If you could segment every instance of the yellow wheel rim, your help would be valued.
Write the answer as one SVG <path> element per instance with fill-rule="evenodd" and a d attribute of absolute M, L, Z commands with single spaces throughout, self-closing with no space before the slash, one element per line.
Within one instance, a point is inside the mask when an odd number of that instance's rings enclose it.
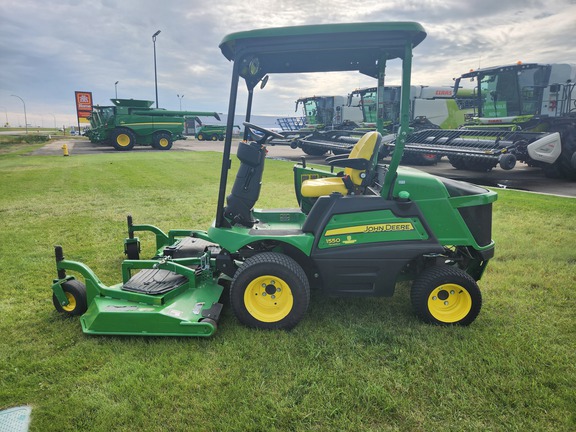
<path fill-rule="evenodd" d="M 63 306 L 62 307 L 63 310 L 67 312 L 73 312 L 76 307 L 76 299 L 71 293 L 65 292 L 65 294 L 69 303 L 67 305 Z"/>
<path fill-rule="evenodd" d="M 277 277 L 268 275 L 263 275 L 251 281 L 247 287 L 244 294 L 244 304 L 249 313 L 256 319 L 263 322 L 278 322 L 287 316 L 293 308 L 293 297 L 292 292 L 288 284 L 283 280 Z"/>
<path fill-rule="evenodd" d="M 169 144 L 169 143 L 168 139 L 164 138 L 161 138 L 159 141 L 159 145 L 164 148 L 168 146 Z"/>
<path fill-rule="evenodd" d="M 437 320 L 446 323 L 455 323 L 465 318 L 472 308 L 472 299 L 470 294 L 463 286 L 456 284 L 445 284 L 439 286 L 432 291 L 428 299 L 428 308 L 431 315 Z"/>
<path fill-rule="evenodd" d="M 119 134 L 116 139 L 117 144 L 122 147 L 125 147 L 129 145 L 130 143 L 130 138 L 128 135 L 124 134 Z"/>

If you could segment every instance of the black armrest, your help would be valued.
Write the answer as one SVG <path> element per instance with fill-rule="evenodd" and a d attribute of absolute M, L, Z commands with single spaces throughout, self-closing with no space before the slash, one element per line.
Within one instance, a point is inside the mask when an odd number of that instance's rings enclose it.
<path fill-rule="evenodd" d="M 332 166 L 336 166 L 345 168 L 349 168 L 356 169 L 360 170 L 369 168 L 370 164 L 369 160 L 362 158 L 342 158 L 340 159 L 333 159 L 327 162 Z"/>

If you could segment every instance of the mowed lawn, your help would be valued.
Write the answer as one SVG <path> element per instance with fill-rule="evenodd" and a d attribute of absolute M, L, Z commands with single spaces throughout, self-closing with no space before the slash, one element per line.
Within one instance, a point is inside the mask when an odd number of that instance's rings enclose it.
<path fill-rule="evenodd" d="M 576 431 L 576 200 L 504 190 L 493 208 L 493 236 L 497 243 L 496 254 L 480 284 L 485 304 L 477 320 L 468 328 L 431 326 L 419 322 L 411 310 L 408 285 L 399 286 L 393 298 L 333 299 L 314 291 L 307 317 L 292 332 L 251 330 L 240 325 L 227 307 L 224 311 L 216 335 L 210 339 L 85 336 L 77 319 L 66 319 L 54 311 L 50 286 L 56 275 L 52 246 L 63 245 L 65 257 L 87 263 L 106 284 L 119 283 L 127 214 L 132 214 L 135 223 L 151 223 L 165 230 L 180 228 L 207 229 L 215 215 L 221 154 L 206 152 L 136 152 L 83 156 L 27 156 L 27 144 L 0 152 L 0 409 L 24 405 L 32 406 L 32 431 Z M 295 207 L 291 163 L 268 159 L 259 208 Z M 143 249 L 151 255 L 153 239 L 144 233 Z M 233 171 L 239 165 L 233 156 Z"/>

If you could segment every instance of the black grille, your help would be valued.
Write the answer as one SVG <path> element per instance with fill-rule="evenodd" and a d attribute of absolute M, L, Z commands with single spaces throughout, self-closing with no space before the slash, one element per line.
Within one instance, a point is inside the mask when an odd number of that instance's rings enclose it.
<path fill-rule="evenodd" d="M 484 205 L 457 208 L 479 246 L 486 246 L 490 244 L 491 240 L 492 214 L 492 203 Z"/>

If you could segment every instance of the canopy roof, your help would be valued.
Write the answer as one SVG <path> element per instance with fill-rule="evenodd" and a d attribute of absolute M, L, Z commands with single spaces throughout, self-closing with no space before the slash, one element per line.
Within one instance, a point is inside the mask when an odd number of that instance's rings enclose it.
<path fill-rule="evenodd" d="M 313 25 L 263 29 L 233 33 L 225 36 L 219 46 L 226 59 L 237 62 L 241 61 L 240 75 L 248 81 L 255 83 L 268 73 L 290 73 L 344 71 L 358 71 L 376 78 L 378 70 L 377 64 L 380 59 L 400 58 L 404 56 L 406 43 L 410 42 L 413 49 L 427 36 L 421 24 L 413 22 L 386 22 L 384 23 L 366 23 Z"/>
<path fill-rule="evenodd" d="M 513 70 L 515 71 L 524 69 L 528 69 L 535 68 L 541 65 L 534 63 L 518 63 L 502 66 L 498 66 L 483 68 L 475 70 L 472 70 L 469 72 L 461 75 L 461 78 L 468 78 L 477 77 L 477 76 L 502 72 Z"/>

